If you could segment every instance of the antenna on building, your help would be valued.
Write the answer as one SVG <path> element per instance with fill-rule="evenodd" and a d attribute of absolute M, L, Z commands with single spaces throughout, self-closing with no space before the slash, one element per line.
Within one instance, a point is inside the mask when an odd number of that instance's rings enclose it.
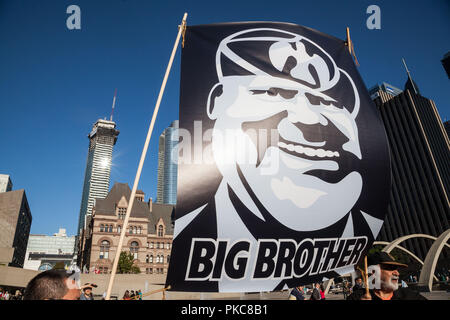
<path fill-rule="evenodd" d="M 402 60 L 402 61 L 404 65 L 410 82 L 413 88 L 415 93 L 418 94 L 418 91 L 415 85 L 415 84 L 412 79 L 409 71 L 405 61 L 403 57 Z"/>
<path fill-rule="evenodd" d="M 110 121 L 113 121 L 113 114 L 115 106 L 117 92 L 117 88 L 116 87 L 114 94 L 112 108 L 111 116 L 110 117 Z"/>

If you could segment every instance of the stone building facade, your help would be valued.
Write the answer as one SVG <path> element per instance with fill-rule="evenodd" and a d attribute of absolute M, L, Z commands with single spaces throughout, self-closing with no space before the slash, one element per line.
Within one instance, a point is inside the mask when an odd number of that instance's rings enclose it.
<path fill-rule="evenodd" d="M 140 269 L 141 273 L 154 274 L 166 274 L 170 260 L 170 254 L 172 246 L 173 232 L 173 227 L 171 218 L 174 206 L 170 205 L 153 203 L 151 199 L 145 203 L 145 194 L 141 191 L 137 191 L 128 225 L 122 251 L 133 253 L 135 263 Z M 105 199 L 97 199 L 94 207 L 92 216 L 84 233 L 84 240 L 82 245 L 81 266 L 82 270 L 89 270 L 89 272 L 110 273 L 117 249 L 131 193 L 128 184 L 115 183 Z"/>

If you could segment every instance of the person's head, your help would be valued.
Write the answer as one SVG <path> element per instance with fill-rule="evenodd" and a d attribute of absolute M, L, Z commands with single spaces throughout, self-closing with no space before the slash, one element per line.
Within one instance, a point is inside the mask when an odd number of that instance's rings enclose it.
<path fill-rule="evenodd" d="M 361 286 L 363 281 L 362 282 L 362 278 L 361 277 L 357 277 L 359 278 L 356 278 L 355 282 L 356 284 Z"/>
<path fill-rule="evenodd" d="M 369 265 L 378 265 L 380 269 L 380 289 L 385 292 L 392 292 L 398 289 L 399 285 L 399 277 L 400 275 L 399 270 L 402 268 L 407 268 L 408 266 L 404 264 L 397 262 L 393 256 L 388 253 L 384 252 L 377 252 L 368 257 L 368 261 Z"/>
<path fill-rule="evenodd" d="M 317 283 L 315 284 L 315 288 L 320 289 L 320 285 L 321 284 Z"/>
<path fill-rule="evenodd" d="M 380 264 L 380 280 L 381 290 L 385 291 L 386 292 L 391 292 L 397 290 L 399 286 L 399 277 L 400 275 L 398 266 L 390 264 Z"/>
<path fill-rule="evenodd" d="M 325 289 L 323 285 L 320 285 L 320 289 L 321 291 L 325 291 Z"/>
<path fill-rule="evenodd" d="M 72 274 L 67 272 L 64 270 L 48 270 L 37 275 L 29 282 L 25 290 L 24 296 L 24 300 L 77 300 L 80 296 L 80 290 L 75 280 L 71 276 Z"/>
<path fill-rule="evenodd" d="M 359 142 L 358 131 L 355 119 L 359 111 L 359 96 L 353 81 L 344 70 L 339 68 L 329 54 L 319 46 L 303 36 L 281 30 L 253 29 L 236 33 L 222 40 L 217 51 L 217 71 L 219 82 L 211 89 L 207 104 L 207 112 L 210 119 L 215 121 L 212 136 L 212 149 L 215 161 L 225 181 L 235 190 L 243 190 L 243 185 L 248 185 L 261 203 L 275 219 L 292 229 L 299 231 L 310 231 L 322 229 L 335 223 L 345 216 L 358 200 L 362 189 L 362 176 L 351 166 L 362 158 Z M 266 58 L 268 64 L 254 65 L 245 59 L 245 47 L 257 46 Z M 345 87 L 349 89 L 349 96 L 338 101 L 336 92 Z M 232 70 L 246 70 L 246 75 L 238 74 Z M 270 32 L 271 36 L 261 36 L 261 31 Z M 320 212 L 321 217 L 312 219 Z M 246 205 L 250 200 L 242 199 Z"/>

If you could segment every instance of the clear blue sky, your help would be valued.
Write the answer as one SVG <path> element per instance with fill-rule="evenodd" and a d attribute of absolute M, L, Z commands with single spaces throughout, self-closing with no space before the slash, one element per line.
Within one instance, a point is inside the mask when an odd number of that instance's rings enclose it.
<path fill-rule="evenodd" d="M 368 88 L 383 81 L 402 88 L 406 80 L 401 58 L 405 58 L 413 77 L 424 96 L 435 100 L 442 119 L 450 119 L 450 83 L 440 62 L 444 54 L 450 50 L 450 0 L 420 1 L 334 1 L 293 1 L 277 0 L 272 2 L 257 0 L 221 1 L 67 0 L 0 0 L 0 173 L 11 175 L 15 190 L 25 188 L 33 218 L 31 233 L 52 234 L 60 227 L 65 227 L 69 234 L 75 234 L 78 219 L 88 144 L 87 135 L 98 118 L 109 117 L 114 89 L 118 88 L 115 119 L 121 132 L 114 150 L 111 182 L 125 182 L 132 186 L 152 112 L 181 18 L 187 11 L 189 25 L 237 21 L 276 21 L 297 23 L 343 39 L 347 25 L 350 29 L 360 66 L 359 70 Z M 158 136 L 178 115 L 179 73 L 180 57 L 178 52 L 165 93 L 139 187 L 149 196 L 156 198 Z M 70 31 L 66 27 L 66 7 L 76 3 L 81 9 L 81 30 Z M 381 8 L 381 30 L 368 30 L 366 8 L 374 3 Z"/>

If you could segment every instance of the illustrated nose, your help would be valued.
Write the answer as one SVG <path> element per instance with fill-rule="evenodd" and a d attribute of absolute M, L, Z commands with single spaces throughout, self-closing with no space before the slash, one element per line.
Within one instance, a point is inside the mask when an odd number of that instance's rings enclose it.
<path fill-rule="evenodd" d="M 319 110 L 314 110 L 314 106 L 310 105 L 306 97 L 302 95 L 299 95 L 295 102 L 289 103 L 288 108 L 287 106 L 288 112 L 288 120 L 293 123 L 299 122 L 303 124 L 310 125 L 319 123 L 323 122 L 321 118 L 324 118 L 320 115 Z"/>

